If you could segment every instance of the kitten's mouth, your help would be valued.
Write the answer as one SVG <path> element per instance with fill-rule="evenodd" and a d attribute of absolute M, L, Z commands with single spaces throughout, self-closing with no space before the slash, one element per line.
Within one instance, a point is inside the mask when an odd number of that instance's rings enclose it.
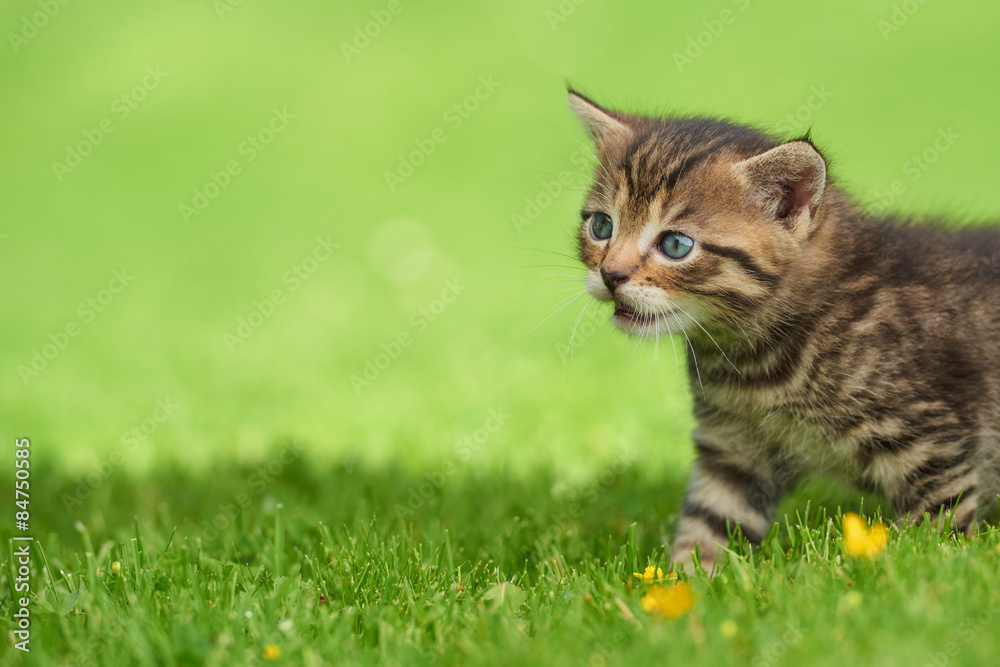
<path fill-rule="evenodd" d="M 646 313 L 642 313 L 627 304 L 616 300 L 615 302 L 614 321 L 620 326 L 627 329 L 652 325 L 665 316 L 664 314 Z"/>

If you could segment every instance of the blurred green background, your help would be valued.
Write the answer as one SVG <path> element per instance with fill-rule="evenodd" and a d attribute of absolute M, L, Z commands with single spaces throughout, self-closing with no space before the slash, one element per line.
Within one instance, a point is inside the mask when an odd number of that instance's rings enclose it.
<path fill-rule="evenodd" d="M 791 136 L 808 130 L 829 155 L 836 180 L 860 200 L 907 212 L 931 212 L 962 220 L 1000 218 L 996 176 L 1000 6 L 993 2 L 792 2 L 614 3 L 598 0 L 486 3 L 454 2 L 72 2 L 9 0 L 0 10 L 5 41 L 0 50 L 0 171 L 0 313 L 0 431 L 6 461 L 15 437 L 32 437 L 35 457 L 79 477 L 117 450 L 128 450 L 115 474 L 142 473 L 171 460 L 202 472 L 218 461 L 260 462 L 281 438 L 292 437 L 322 466 L 341 460 L 419 468 L 452 455 L 457 440 L 483 426 L 491 409 L 504 409 L 510 418 L 468 465 L 507 472 L 555 467 L 564 476 L 587 475 L 628 447 L 650 472 L 683 477 L 691 457 L 689 395 L 669 339 L 641 348 L 609 329 L 606 310 L 589 307 L 569 359 L 561 354 L 586 297 L 547 320 L 583 273 L 572 256 L 586 170 L 579 165 L 584 137 L 564 103 L 567 81 L 611 107 L 648 112 L 697 112 L 731 117 Z M 386 365 L 360 392 L 352 381 L 370 362 Z M 923 165 L 914 162 L 943 132 L 954 138 Z M 402 334 L 409 342 L 388 365 L 378 355 Z M 320 237 L 339 246 L 325 261 L 310 262 Z M 251 314 L 276 289 L 282 298 L 266 318 Z M 402 182 L 387 183 L 386 172 L 400 174 L 401 161 L 421 162 Z M 134 277 L 118 294 L 104 291 L 121 270 Z M 462 287 L 452 304 L 436 303 L 452 280 Z M 241 317 L 261 324 L 235 345 Z M 168 399 L 178 407 L 161 421 L 156 402 Z M 133 449 L 127 434 L 147 429 Z M 207 204 L 196 216 L 180 207 Z"/>

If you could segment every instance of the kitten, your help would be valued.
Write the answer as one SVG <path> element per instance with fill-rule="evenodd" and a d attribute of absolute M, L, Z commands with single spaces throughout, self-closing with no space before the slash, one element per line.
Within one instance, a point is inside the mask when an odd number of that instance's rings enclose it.
<path fill-rule="evenodd" d="M 597 300 L 614 302 L 613 322 L 627 333 L 644 337 L 678 333 L 685 337 L 697 428 L 692 435 L 697 454 L 671 555 L 675 565 L 689 567 L 697 544 L 704 569 L 711 571 L 718 548 L 737 529 L 754 545 L 768 535 L 779 498 L 806 475 L 829 475 L 889 497 L 900 518 L 913 522 L 945 510 L 954 529 L 970 535 L 977 520 L 996 510 L 1000 483 L 1000 307 L 1000 234 L 988 231 L 946 231 L 869 218 L 830 183 L 824 158 L 808 139 L 781 143 L 751 128 L 706 118 L 643 118 L 610 111 L 571 91 L 568 101 L 598 147 L 599 163 L 583 211 L 579 240 L 587 290 Z"/>

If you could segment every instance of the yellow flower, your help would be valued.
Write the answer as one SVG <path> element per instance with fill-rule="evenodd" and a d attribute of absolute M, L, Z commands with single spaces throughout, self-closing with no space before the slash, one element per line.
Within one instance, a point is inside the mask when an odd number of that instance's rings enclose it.
<path fill-rule="evenodd" d="M 119 561 L 115 561 L 111 563 L 110 568 L 113 573 L 117 574 L 119 573 L 121 569 L 121 565 Z"/>
<path fill-rule="evenodd" d="M 734 638 L 738 633 L 738 627 L 735 621 L 727 619 L 721 623 L 721 633 L 725 638 L 730 639 Z"/>
<path fill-rule="evenodd" d="M 633 573 L 634 577 L 641 579 L 646 583 L 652 583 L 663 579 L 676 580 L 678 575 L 675 573 L 669 573 L 665 575 L 661 568 L 653 566 L 647 566 L 643 573 Z"/>
<path fill-rule="evenodd" d="M 692 608 L 694 601 L 690 585 L 686 582 L 681 582 L 672 586 L 664 587 L 657 585 L 650 586 L 646 594 L 641 600 L 641 607 L 645 611 L 659 614 L 673 620 L 678 618 Z"/>
<path fill-rule="evenodd" d="M 277 645 L 269 644 L 264 647 L 262 652 L 263 656 L 266 660 L 277 660 L 281 655 L 281 649 Z"/>
<path fill-rule="evenodd" d="M 845 549 L 847 554 L 854 557 L 872 558 L 882 551 L 888 542 L 888 531 L 885 525 L 879 521 L 869 529 L 862 518 L 854 513 L 846 513 L 843 517 L 843 526 Z"/>

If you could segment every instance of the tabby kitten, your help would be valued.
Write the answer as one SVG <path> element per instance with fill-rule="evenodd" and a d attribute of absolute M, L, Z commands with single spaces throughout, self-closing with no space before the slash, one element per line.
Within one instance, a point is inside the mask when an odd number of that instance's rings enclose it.
<path fill-rule="evenodd" d="M 916 521 L 944 510 L 956 530 L 971 535 L 976 521 L 996 510 L 1000 481 L 1000 338 L 1000 234 L 990 231 L 945 232 L 922 224 L 902 224 L 866 216 L 830 183 L 824 158 L 807 139 L 781 143 L 753 129 L 707 118 L 646 118 L 610 111 L 571 91 L 568 102 L 597 145 L 599 164 L 583 209 L 579 240 L 587 290 L 596 299 L 614 303 L 613 323 L 634 336 L 684 335 L 697 424 L 693 437 L 697 454 L 671 556 L 677 566 L 689 566 L 697 544 L 703 567 L 711 572 L 718 547 L 737 529 L 754 545 L 768 535 L 779 498 L 806 475 L 830 475 L 890 498 L 900 519 Z"/>

